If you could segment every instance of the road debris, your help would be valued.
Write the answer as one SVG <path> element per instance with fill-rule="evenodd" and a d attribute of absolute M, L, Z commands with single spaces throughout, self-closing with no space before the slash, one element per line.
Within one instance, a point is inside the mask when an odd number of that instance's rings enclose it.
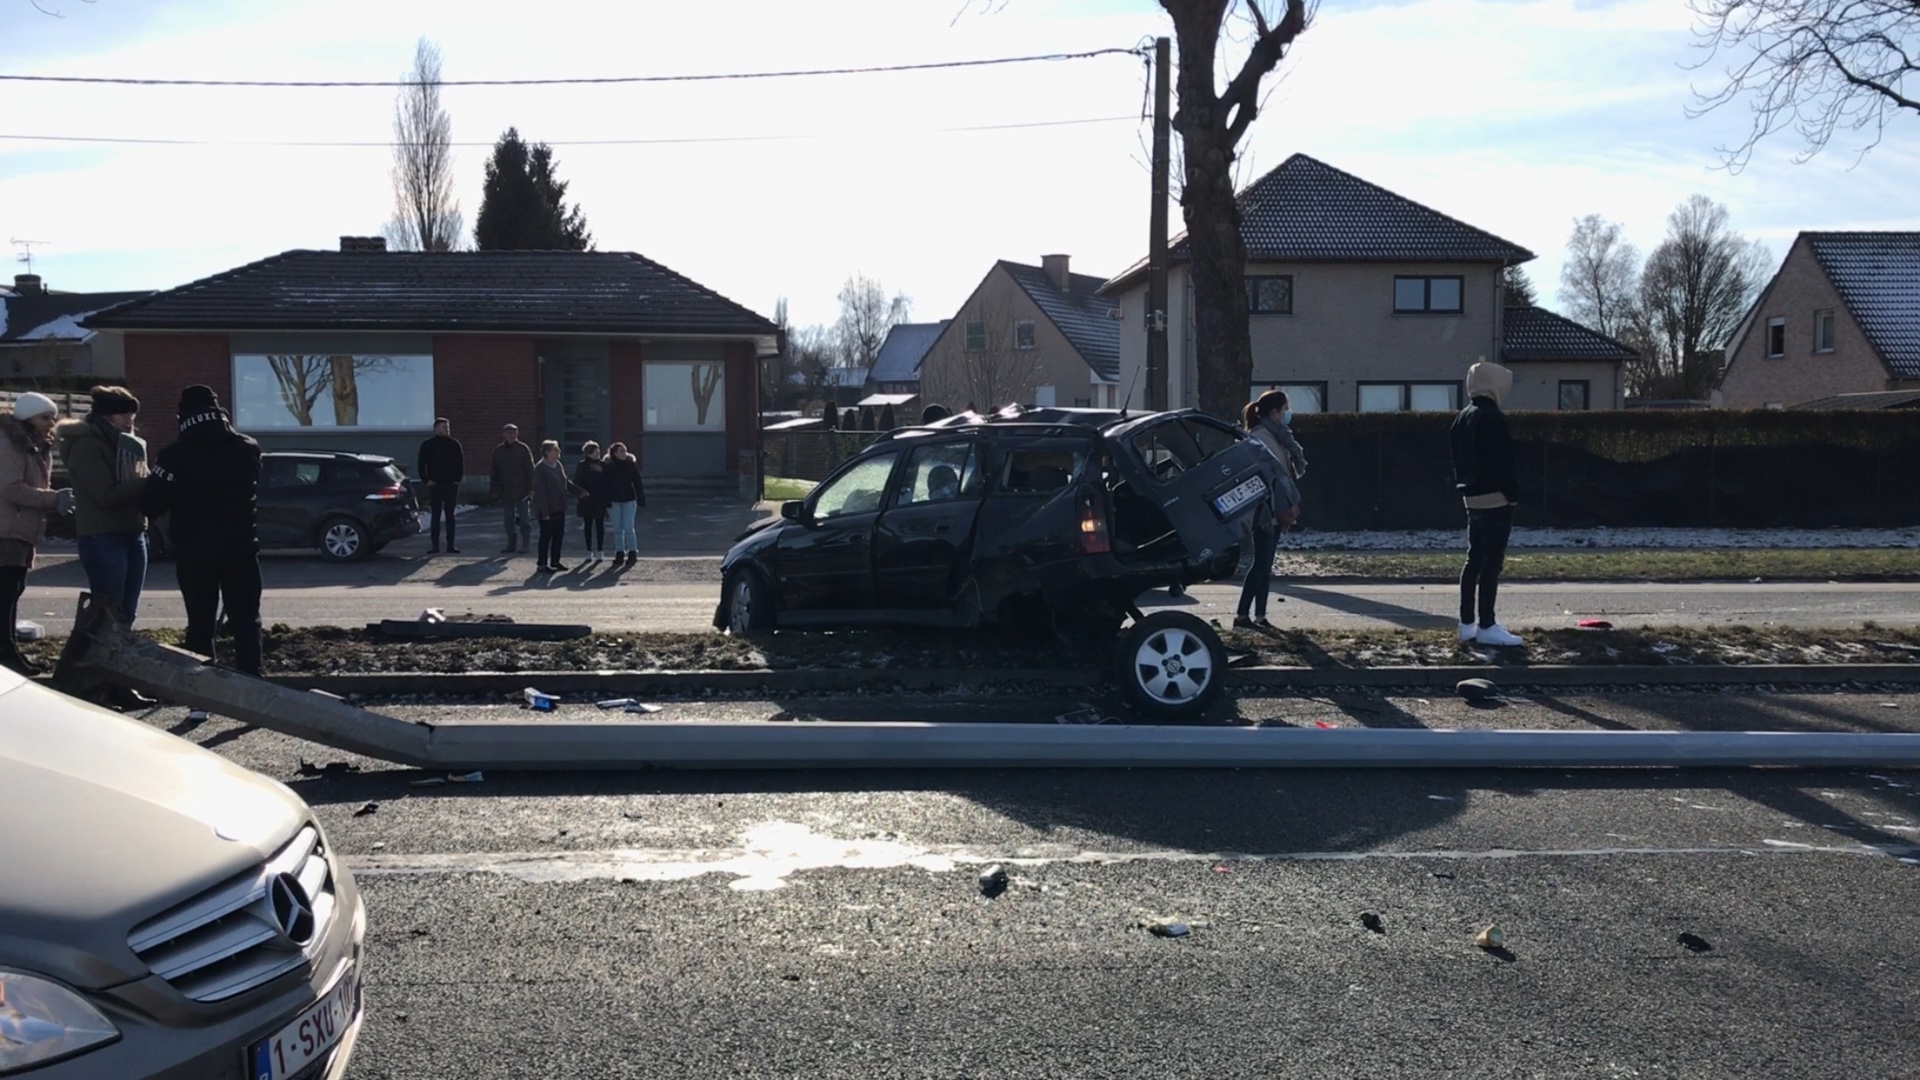
<path fill-rule="evenodd" d="M 523 688 L 521 696 L 528 707 L 536 711 L 553 711 L 560 699 L 556 696 L 544 693 L 532 687 Z"/>
<path fill-rule="evenodd" d="M 1712 944 L 1700 937 L 1689 932 L 1684 932 L 1679 935 L 1676 941 L 1691 952 L 1698 954 L 1709 952 L 1713 950 Z"/>
<path fill-rule="evenodd" d="M 1009 885 L 1009 877 L 1003 866 L 996 864 L 983 869 L 978 878 L 978 887 L 982 896 L 988 899 L 994 899 L 1006 892 Z"/>
<path fill-rule="evenodd" d="M 442 777 L 426 777 L 428 778 L 417 779 L 410 782 L 410 786 L 417 787 L 441 786 L 447 783 L 446 779 Z"/>
<path fill-rule="evenodd" d="M 1386 932 L 1382 918 L 1378 913 L 1371 911 L 1364 911 L 1360 914 L 1359 921 L 1364 928 L 1376 934 L 1382 934 Z"/>
<path fill-rule="evenodd" d="M 1579 619 L 1576 626 L 1581 629 L 1596 630 L 1613 630 L 1613 625 L 1610 621 L 1596 618 Z"/>
<path fill-rule="evenodd" d="M 328 762 L 324 766 L 301 759 L 299 766 L 299 775 L 309 777 L 328 775 L 338 775 L 359 772 L 359 766 L 353 763 L 338 761 Z"/>
<path fill-rule="evenodd" d="M 637 714 L 650 714 L 660 712 L 663 706 L 655 704 L 636 702 L 624 706 L 623 712 Z"/>
<path fill-rule="evenodd" d="M 380 804 L 377 802 L 369 801 L 364 803 L 354 811 L 352 816 L 357 818 L 371 815 L 377 812 Z"/>
<path fill-rule="evenodd" d="M 479 783 L 484 781 L 484 774 L 480 771 L 474 771 L 462 774 L 449 774 L 447 780 L 451 783 Z"/>
<path fill-rule="evenodd" d="M 1166 938 L 1180 938 L 1188 936 L 1191 932 L 1191 926 L 1186 922 L 1170 919 L 1161 918 L 1148 921 L 1145 925 L 1147 930 L 1154 936 Z"/>
<path fill-rule="evenodd" d="M 1457 695 L 1470 702 L 1482 702 L 1497 698 L 1499 693 L 1497 685 L 1488 679 L 1480 678 L 1468 678 L 1457 683 L 1455 688 Z"/>
<path fill-rule="evenodd" d="M 595 702 L 597 707 L 604 710 L 617 709 L 622 709 L 639 704 L 636 698 L 614 698 Z"/>
<path fill-rule="evenodd" d="M 1505 936 L 1503 930 L 1497 925 L 1488 925 L 1476 934 L 1473 940 L 1475 946 L 1489 951 L 1503 949 L 1505 945 Z"/>

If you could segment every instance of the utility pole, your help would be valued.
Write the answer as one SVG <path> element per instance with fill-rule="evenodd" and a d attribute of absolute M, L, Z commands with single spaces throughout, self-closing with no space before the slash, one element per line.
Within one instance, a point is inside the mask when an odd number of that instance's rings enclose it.
<path fill-rule="evenodd" d="M 1170 153 L 1170 87 L 1171 43 L 1167 37 L 1155 39 L 1154 98 L 1148 292 L 1145 312 L 1147 336 L 1146 360 L 1147 406 L 1151 412 L 1168 409 L 1169 354 L 1168 335 L 1168 216 Z"/>

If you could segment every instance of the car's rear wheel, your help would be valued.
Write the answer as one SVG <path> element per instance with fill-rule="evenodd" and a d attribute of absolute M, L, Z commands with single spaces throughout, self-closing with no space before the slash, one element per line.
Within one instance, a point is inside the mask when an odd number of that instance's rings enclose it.
<path fill-rule="evenodd" d="M 772 593 L 759 572 L 750 567 L 739 567 L 728 574 L 723 585 L 728 607 L 728 631 L 733 634 L 742 635 L 765 632 L 772 628 L 774 615 Z"/>
<path fill-rule="evenodd" d="M 371 554 L 367 531 L 361 523 L 350 518 L 340 517 L 328 520 L 322 527 L 319 537 L 319 551 L 326 560 L 336 562 L 349 562 Z"/>
<path fill-rule="evenodd" d="M 1217 632 L 1204 621 L 1186 612 L 1158 611 L 1132 624 L 1122 633 L 1117 650 L 1117 674 L 1124 697 L 1134 709 L 1160 720 L 1195 720 L 1216 702 L 1224 689 L 1227 659 L 1225 646 Z"/>

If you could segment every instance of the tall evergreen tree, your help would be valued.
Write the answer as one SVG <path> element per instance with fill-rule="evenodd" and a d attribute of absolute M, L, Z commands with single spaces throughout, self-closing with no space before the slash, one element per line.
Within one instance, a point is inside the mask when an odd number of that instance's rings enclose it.
<path fill-rule="evenodd" d="M 556 179 L 551 148 L 545 144 L 523 142 L 515 128 L 509 128 L 497 143 L 486 169 L 482 202 L 475 226 L 475 246 L 480 250 L 592 250 L 592 239 L 580 207 L 564 205 L 568 183 Z"/>

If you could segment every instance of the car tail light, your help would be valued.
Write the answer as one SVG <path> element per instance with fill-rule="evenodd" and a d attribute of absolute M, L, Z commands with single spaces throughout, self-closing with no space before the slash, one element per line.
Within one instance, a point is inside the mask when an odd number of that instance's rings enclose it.
<path fill-rule="evenodd" d="M 407 490 L 404 486 L 394 485 L 375 490 L 365 496 L 365 501 L 396 501 L 403 500 L 407 494 Z"/>
<path fill-rule="evenodd" d="M 1089 493 L 1082 501 L 1079 527 L 1081 554 L 1101 554 L 1111 552 L 1111 547 L 1103 498 L 1097 493 Z"/>

